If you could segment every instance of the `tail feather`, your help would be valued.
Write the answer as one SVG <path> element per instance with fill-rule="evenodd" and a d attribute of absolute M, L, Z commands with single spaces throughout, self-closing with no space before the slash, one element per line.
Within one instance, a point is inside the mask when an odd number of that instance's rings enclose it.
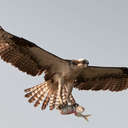
<path fill-rule="evenodd" d="M 31 103 L 35 101 L 35 100 L 39 100 L 38 99 L 42 94 L 47 92 L 48 88 L 47 86 L 43 86 L 45 87 L 41 87 L 37 89 L 37 93 L 36 93 L 27 101 Z M 44 91 L 45 90 L 47 91 Z"/>
<path fill-rule="evenodd" d="M 35 107 L 39 106 L 43 100 L 45 96 L 45 94 L 48 92 L 46 92 L 42 94 L 35 103 L 34 106 Z M 48 91 L 48 90 L 47 89 L 47 91 Z"/>
<path fill-rule="evenodd" d="M 37 85 L 31 88 L 29 88 L 23 91 L 25 91 L 26 92 L 25 97 L 28 98 L 32 96 L 36 93 L 36 90 L 42 86 L 42 84 L 38 84 L 40 85 Z"/>
<path fill-rule="evenodd" d="M 56 91 L 52 88 L 50 81 L 47 81 L 47 82 L 37 85 L 31 88 L 26 89 L 25 92 L 28 94 L 25 94 L 25 97 L 30 98 L 28 101 L 30 103 L 34 102 L 35 100 L 34 106 L 36 107 L 40 105 L 43 100 L 42 109 L 43 110 L 44 110 L 48 104 L 50 100 L 50 109 L 54 109 L 56 96 L 55 97 L 56 92 L 55 94 Z M 54 95 L 53 101 L 51 104 L 51 100 Z"/>
<path fill-rule="evenodd" d="M 42 87 L 38 88 L 40 87 L 36 88 L 36 89 L 31 91 L 26 94 L 25 95 L 26 98 L 28 98 L 32 96 L 38 92 L 38 90 Z"/>
<path fill-rule="evenodd" d="M 70 94 L 69 98 L 70 102 L 72 105 L 76 103 L 76 102 L 72 94 Z"/>
<path fill-rule="evenodd" d="M 60 100 L 59 97 L 60 99 L 59 94 L 59 90 L 58 88 L 56 95 L 55 106 L 57 109 L 60 104 Z"/>
<path fill-rule="evenodd" d="M 39 106 L 43 101 L 43 103 L 41 109 L 44 110 L 47 106 L 49 102 L 49 109 L 52 110 L 55 108 L 59 108 L 57 107 L 61 104 L 60 103 L 59 88 L 58 90 L 57 86 L 53 86 L 51 81 L 47 81 L 43 83 L 35 86 L 31 88 L 25 89 L 26 94 L 25 95 L 26 98 L 29 98 L 28 102 L 31 103 L 35 101 L 34 106 L 35 107 Z M 65 85 L 62 90 L 62 101 L 65 105 L 68 101 L 67 100 L 67 91 Z M 69 97 L 69 102 L 70 100 L 71 104 L 74 104 L 75 102 L 74 97 L 73 99 L 72 93 Z"/>
<path fill-rule="evenodd" d="M 42 105 L 42 108 L 40 109 L 44 110 L 48 104 L 50 99 L 51 93 L 53 92 L 49 91 Z"/>
<path fill-rule="evenodd" d="M 26 96 L 24 97 L 28 98 L 32 96 L 32 92 L 30 92 L 24 95 Z"/>
<path fill-rule="evenodd" d="M 64 104 L 68 103 L 67 102 L 67 94 L 65 86 L 62 90 L 62 99 Z"/>
<path fill-rule="evenodd" d="M 52 94 L 50 98 L 49 105 L 50 110 L 53 110 L 55 107 L 56 95 L 56 93 L 55 93 L 53 94 Z"/>
<path fill-rule="evenodd" d="M 26 93 L 29 92 L 36 90 L 36 89 L 41 87 L 42 86 L 42 82 L 41 84 L 34 86 L 30 88 L 28 88 L 24 90 Z"/>

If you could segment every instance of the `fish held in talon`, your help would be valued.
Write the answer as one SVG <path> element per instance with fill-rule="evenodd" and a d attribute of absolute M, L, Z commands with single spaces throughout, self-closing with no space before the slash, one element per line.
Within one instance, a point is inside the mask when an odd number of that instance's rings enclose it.
<path fill-rule="evenodd" d="M 68 105 L 68 104 L 64 106 L 61 106 L 59 110 L 62 115 L 66 115 L 73 114 L 77 117 L 81 117 L 85 119 L 87 121 L 88 121 L 88 117 L 92 116 L 90 114 L 86 115 L 82 114 L 85 110 L 84 107 L 81 106 L 77 104 L 78 105 Z"/>

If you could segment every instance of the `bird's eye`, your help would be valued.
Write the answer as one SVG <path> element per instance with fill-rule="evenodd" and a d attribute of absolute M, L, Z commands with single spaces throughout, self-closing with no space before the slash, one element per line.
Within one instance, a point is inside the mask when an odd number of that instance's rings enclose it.
<path fill-rule="evenodd" d="M 86 64 L 86 61 L 84 60 L 81 62 L 84 64 Z"/>
<path fill-rule="evenodd" d="M 77 65 L 77 63 L 73 61 L 71 62 L 73 65 Z"/>
<path fill-rule="evenodd" d="M 88 60 L 84 60 L 83 63 L 84 64 L 89 64 L 89 61 Z"/>

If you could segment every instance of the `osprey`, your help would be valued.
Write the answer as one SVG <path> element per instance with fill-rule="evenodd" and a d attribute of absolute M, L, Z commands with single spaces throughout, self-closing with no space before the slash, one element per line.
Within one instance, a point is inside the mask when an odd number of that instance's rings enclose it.
<path fill-rule="evenodd" d="M 128 68 L 124 67 L 105 67 L 89 66 L 89 63 L 87 59 L 71 60 L 63 59 L 41 48 L 35 44 L 23 38 L 18 37 L 7 32 L 1 27 L 0 28 L 0 55 L 3 60 L 9 63 L 16 67 L 20 70 L 27 73 L 28 74 L 33 76 L 40 75 L 43 73 L 45 74 L 44 78 L 45 80 L 43 83 L 27 89 L 24 91 L 26 92 L 25 97 L 29 98 L 30 103 L 34 102 L 34 106 L 36 107 L 42 103 L 42 110 L 45 109 L 49 102 L 49 106 L 50 110 L 57 108 L 66 104 L 76 104 L 75 100 L 72 95 L 72 88 L 76 88 L 80 90 L 93 90 L 97 91 L 100 90 L 121 91 L 128 88 Z"/>

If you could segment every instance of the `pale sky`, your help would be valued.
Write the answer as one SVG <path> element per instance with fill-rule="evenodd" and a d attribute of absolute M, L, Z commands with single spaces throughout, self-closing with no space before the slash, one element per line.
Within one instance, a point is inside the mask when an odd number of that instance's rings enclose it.
<path fill-rule="evenodd" d="M 90 61 L 90 65 L 109 66 L 128 66 L 128 61 L 127 57 L 128 53 L 128 0 L 34 0 L 0 0 L 0 25 L 8 31 L 18 36 L 23 37 L 35 43 L 41 47 L 63 58 L 70 59 L 86 58 Z M 63 116 L 57 110 L 52 111 L 48 110 L 42 111 L 38 108 L 34 108 L 33 105 L 28 103 L 24 96 L 24 89 L 40 83 L 43 81 L 43 76 L 37 77 L 32 77 L 25 74 L 8 64 L 0 60 L 0 83 L 1 81 L 0 90 L 0 128 L 73 128 L 128 128 L 128 90 L 117 93 L 106 91 L 101 91 L 97 92 L 91 91 L 83 91 L 73 90 L 73 94 L 77 102 L 86 108 L 86 113 L 92 114 L 88 123 L 83 120 L 72 115 L 67 116 Z"/>

